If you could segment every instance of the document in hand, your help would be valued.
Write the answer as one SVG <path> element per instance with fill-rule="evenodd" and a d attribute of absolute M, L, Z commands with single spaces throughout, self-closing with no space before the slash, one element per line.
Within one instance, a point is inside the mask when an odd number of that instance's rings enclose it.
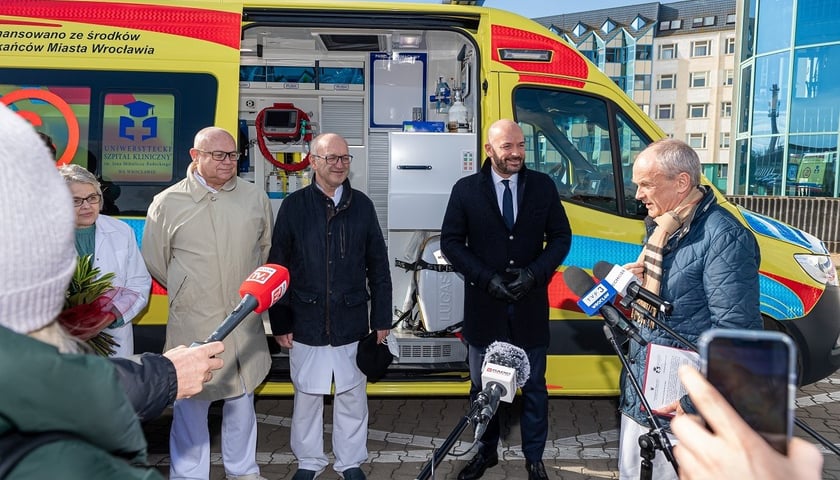
<path fill-rule="evenodd" d="M 698 369 L 700 368 L 700 359 L 698 354 L 689 350 L 649 343 L 647 347 L 647 360 L 643 386 L 644 394 L 654 413 L 668 417 L 673 417 L 673 414 L 666 414 L 656 411 L 660 408 L 670 404 L 682 397 L 686 392 L 680 381 L 677 373 L 680 366 L 686 364 Z"/>

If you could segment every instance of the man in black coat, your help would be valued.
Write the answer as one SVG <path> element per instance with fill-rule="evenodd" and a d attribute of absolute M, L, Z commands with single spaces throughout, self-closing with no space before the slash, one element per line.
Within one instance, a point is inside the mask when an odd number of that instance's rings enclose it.
<path fill-rule="evenodd" d="M 571 243 L 571 230 L 554 183 L 548 175 L 525 168 L 524 133 L 514 121 L 503 119 L 490 125 L 485 151 L 487 157 L 480 172 L 460 180 L 453 187 L 442 225 L 441 244 L 443 253 L 465 280 L 465 306 L 463 335 L 469 345 L 469 361 L 471 377 L 471 400 L 481 391 L 481 367 L 486 348 L 494 341 L 509 342 L 525 350 L 531 366 L 529 379 L 522 388 L 524 402 L 521 417 L 522 448 L 530 480 L 547 478 L 542 459 L 548 428 L 548 398 L 545 380 L 546 358 L 549 338 L 547 285 L 569 251 Z M 486 469 L 498 463 L 499 422 L 494 416 L 482 437 L 479 451 L 458 476 L 459 480 L 479 479 Z"/>

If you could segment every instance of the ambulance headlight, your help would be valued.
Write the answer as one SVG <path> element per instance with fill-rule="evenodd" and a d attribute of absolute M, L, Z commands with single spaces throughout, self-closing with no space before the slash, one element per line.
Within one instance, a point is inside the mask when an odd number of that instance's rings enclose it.
<path fill-rule="evenodd" d="M 837 271 L 830 256 L 826 255 L 800 254 L 795 254 L 794 258 L 808 275 L 816 281 L 828 285 L 838 286 Z"/>

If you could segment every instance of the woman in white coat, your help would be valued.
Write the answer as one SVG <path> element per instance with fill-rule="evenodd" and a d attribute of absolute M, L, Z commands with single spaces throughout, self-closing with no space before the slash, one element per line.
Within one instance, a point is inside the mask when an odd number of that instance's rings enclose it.
<path fill-rule="evenodd" d="M 134 231 L 125 222 L 100 214 L 102 203 L 102 193 L 100 185 L 95 176 L 79 165 L 69 164 L 59 168 L 72 195 L 76 218 L 76 249 L 79 256 L 94 255 L 93 266 L 99 269 L 101 275 L 113 272 L 112 286 L 124 288 L 136 294 L 120 297 L 120 301 L 115 302 L 121 316 L 104 330 L 117 342 L 114 356 L 125 357 L 134 354 L 134 345 L 132 319 L 138 315 L 147 304 L 151 285 L 151 277 L 146 268 L 138 247 Z"/>

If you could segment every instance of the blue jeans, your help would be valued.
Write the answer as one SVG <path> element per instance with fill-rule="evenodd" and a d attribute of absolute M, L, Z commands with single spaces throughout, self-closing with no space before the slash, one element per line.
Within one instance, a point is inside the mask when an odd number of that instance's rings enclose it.
<path fill-rule="evenodd" d="M 547 347 L 534 347 L 525 351 L 530 363 L 530 375 L 525 385 L 521 388 L 523 405 L 520 420 L 523 453 L 527 461 L 531 463 L 542 460 L 548 429 L 548 397 L 545 378 Z M 469 345 L 468 358 L 471 379 L 470 400 L 474 402 L 478 393 L 482 390 L 481 379 L 481 369 L 486 349 Z M 489 448 L 491 452 L 496 450 L 500 434 L 498 415 L 494 415 L 488 424 L 485 432 L 480 439 L 484 448 Z"/>

